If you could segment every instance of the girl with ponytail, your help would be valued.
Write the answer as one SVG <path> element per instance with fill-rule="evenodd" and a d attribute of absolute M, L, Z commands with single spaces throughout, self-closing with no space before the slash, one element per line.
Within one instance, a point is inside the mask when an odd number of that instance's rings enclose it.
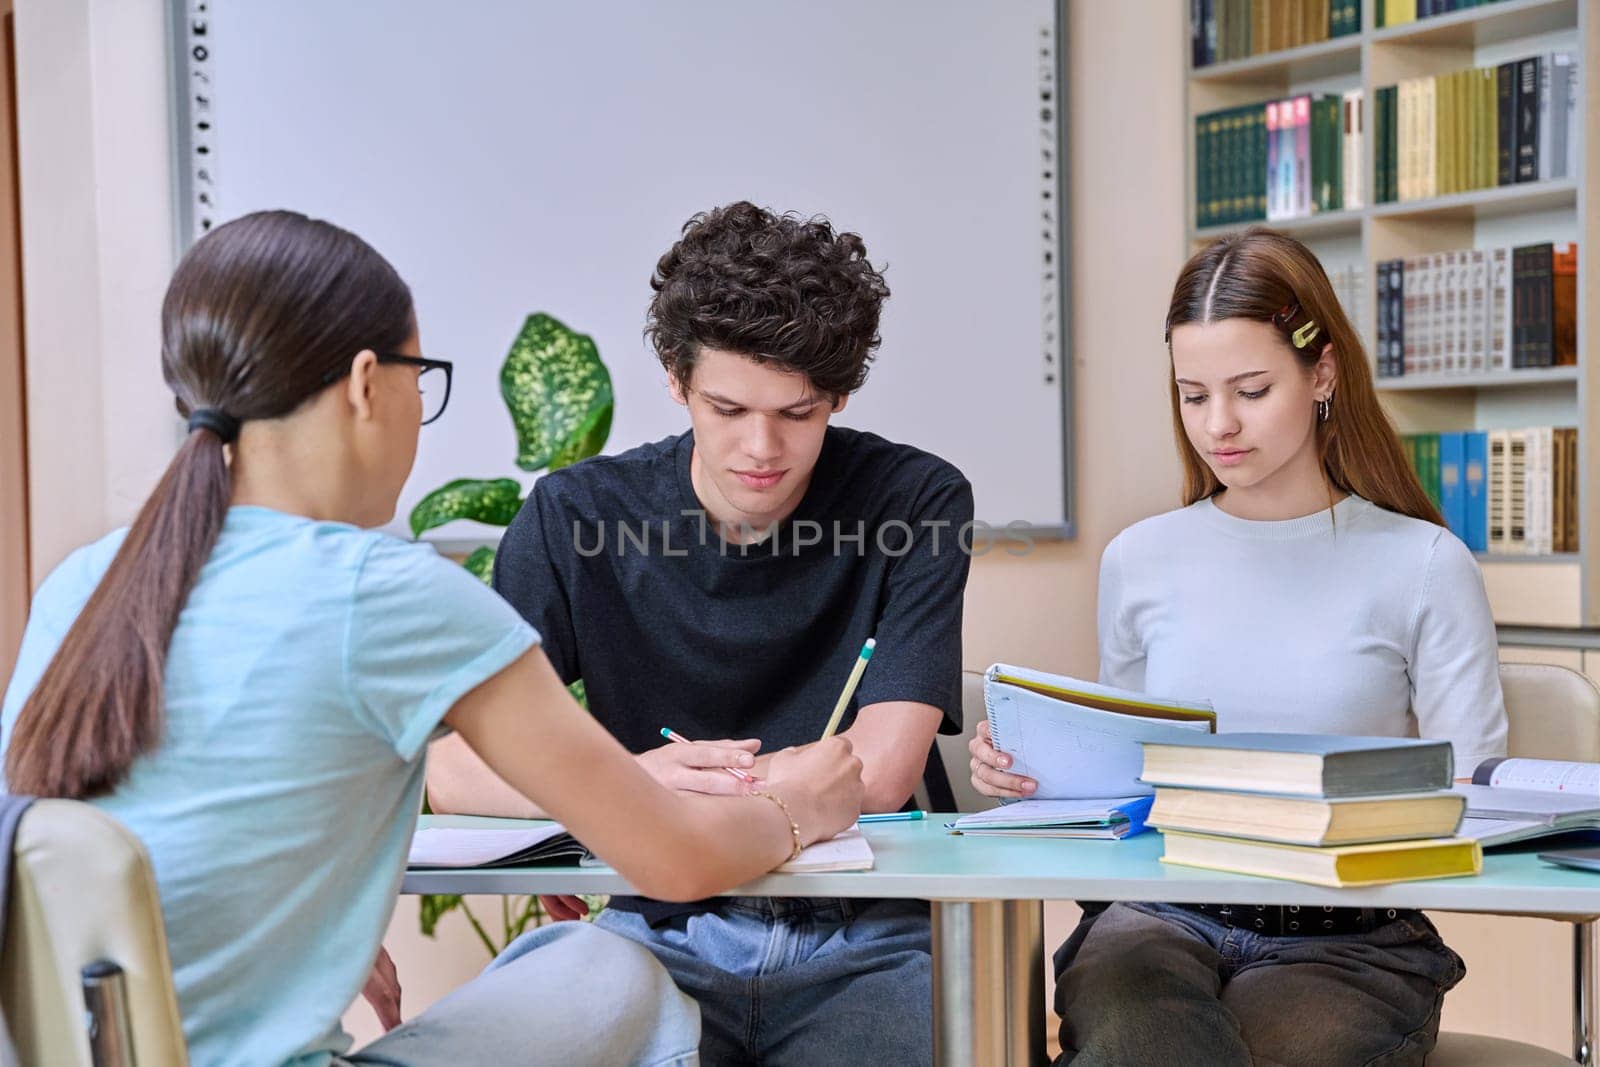
<path fill-rule="evenodd" d="M 1376 397 L 1367 357 L 1317 258 L 1297 240 L 1267 228 L 1254 228 L 1216 241 L 1192 257 L 1179 274 L 1166 319 L 1173 425 L 1184 475 L 1181 509 L 1137 523 L 1112 540 L 1102 558 L 1098 612 L 1101 681 L 1142 692 L 1211 698 L 1221 731 L 1267 731 L 1442 738 L 1452 743 L 1458 776 L 1505 751 L 1506 731 L 1494 626 L 1477 564 L 1423 492 Z M 1085 918 L 1055 958 L 1063 1063 L 1420 1064 L 1435 1043 L 1441 999 L 1465 970 L 1422 913 L 1398 910 L 1116 903 L 1085 906 Z M 971 746 L 973 784 L 988 796 L 1028 797 L 1037 783 L 1015 774 L 982 723 Z"/>
<path fill-rule="evenodd" d="M 421 797 L 425 744 L 439 728 L 454 729 L 499 776 L 569 828 L 647 894 L 673 900 L 699 899 L 748 880 L 852 823 L 860 809 L 860 765 L 842 738 L 775 756 L 760 796 L 716 797 L 667 791 L 571 699 L 520 616 L 481 583 L 431 549 L 364 529 L 389 521 L 415 456 L 420 426 L 442 412 L 451 365 L 421 356 L 411 293 L 389 263 L 358 237 L 330 224 L 283 211 L 247 215 L 202 237 L 178 265 L 162 307 L 162 369 L 190 432 L 134 523 L 73 554 L 40 585 L 0 717 L 7 792 L 88 800 L 120 819 L 144 841 L 156 875 L 191 1062 L 199 1064 L 427 1064 L 452 1062 L 681 1063 L 698 1049 L 698 1011 L 644 948 L 586 924 L 564 923 L 519 938 L 482 977 L 355 1055 L 337 1023 L 371 967 L 393 907 Z"/>

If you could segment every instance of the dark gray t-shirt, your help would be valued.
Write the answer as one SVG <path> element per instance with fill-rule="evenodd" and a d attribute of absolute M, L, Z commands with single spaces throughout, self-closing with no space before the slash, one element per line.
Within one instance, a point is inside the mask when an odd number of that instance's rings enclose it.
<path fill-rule="evenodd" d="M 878 644 L 841 728 L 848 728 L 858 707 L 890 700 L 931 704 L 946 713 L 942 732 L 960 732 L 961 602 L 969 563 L 961 533 L 973 513 L 970 485 L 957 469 L 934 455 L 863 432 L 830 426 L 810 485 L 794 515 L 761 545 L 729 545 L 708 523 L 690 484 L 691 433 L 556 471 L 541 478 L 504 537 L 496 562 L 494 586 L 541 634 L 545 651 L 565 682 L 583 678 L 592 712 L 628 748 L 636 753 L 660 745 L 662 726 L 691 738 L 756 737 L 767 751 L 818 739 L 863 641 L 874 636 Z"/>
<path fill-rule="evenodd" d="M 541 477 L 500 544 L 494 586 L 541 634 L 544 649 L 564 682 L 583 679 L 592 713 L 632 752 L 663 744 L 659 731 L 666 726 L 691 739 L 760 738 L 765 752 L 818 739 L 865 639 L 878 643 L 840 729 L 848 728 L 858 708 L 885 701 L 925 702 L 944 711 L 941 733 L 960 732 L 961 602 L 969 566 L 973 504 L 970 484 L 954 466 L 932 454 L 852 429 L 829 427 L 809 488 L 792 516 L 761 544 L 741 546 L 725 542 L 707 520 L 690 482 L 691 432 L 609 457 L 597 457 Z M 612 905 L 645 911 L 653 920 L 683 908 L 616 899 Z"/>

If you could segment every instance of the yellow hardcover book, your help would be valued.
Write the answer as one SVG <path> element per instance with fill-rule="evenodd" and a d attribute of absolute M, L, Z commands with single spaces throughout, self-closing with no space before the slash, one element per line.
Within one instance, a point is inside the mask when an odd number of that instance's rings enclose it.
<path fill-rule="evenodd" d="M 1416 21 L 1416 0 L 1388 0 L 1386 7 L 1386 26 L 1396 26 Z"/>
<path fill-rule="evenodd" d="M 1396 123 L 1397 187 L 1399 200 L 1406 201 L 1415 198 L 1415 146 L 1414 142 L 1415 124 L 1415 80 L 1407 79 L 1399 82 L 1396 87 Z"/>
<path fill-rule="evenodd" d="M 1457 72 L 1452 76 L 1455 113 L 1454 132 L 1455 144 L 1453 153 L 1454 187 L 1457 192 L 1466 191 L 1475 187 L 1472 174 L 1473 166 L 1473 150 L 1472 119 L 1475 103 L 1471 79 L 1473 70 L 1469 68 Z"/>
<path fill-rule="evenodd" d="M 1325 847 L 1282 844 L 1164 830 L 1164 863 L 1281 879 L 1338 888 L 1437 878 L 1476 875 L 1482 871 L 1482 849 L 1476 840 L 1452 838 Z"/>
<path fill-rule="evenodd" d="M 1498 179 L 1499 115 L 1497 87 L 1497 71 L 1494 67 L 1479 68 L 1480 82 L 1480 106 L 1483 117 L 1480 127 L 1481 141 L 1479 148 L 1480 158 L 1479 188 L 1496 187 Z"/>

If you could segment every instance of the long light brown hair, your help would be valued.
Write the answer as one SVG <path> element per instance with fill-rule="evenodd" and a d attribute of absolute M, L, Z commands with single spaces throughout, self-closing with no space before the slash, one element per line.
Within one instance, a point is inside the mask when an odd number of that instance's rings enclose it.
<path fill-rule="evenodd" d="M 191 248 L 174 273 L 162 305 L 162 369 L 181 415 L 206 407 L 241 421 L 286 416 L 323 389 L 364 349 L 391 350 L 407 341 L 415 327 L 410 291 L 387 261 L 358 237 L 333 225 L 288 211 L 251 214 L 213 230 Z M 182 608 L 216 542 L 230 504 L 232 485 L 223 439 L 211 428 L 192 429 L 133 523 L 111 563 L 18 715 L 5 760 L 6 787 L 12 793 L 77 799 L 113 790 L 138 756 L 157 747 L 164 731 L 163 675 L 167 650 Z"/>
<path fill-rule="evenodd" d="M 1308 372 L 1315 366 L 1325 345 L 1330 344 L 1337 376 L 1328 420 L 1317 422 L 1316 440 L 1322 468 L 1330 489 L 1356 494 L 1385 509 L 1440 525 L 1444 520 L 1421 486 L 1390 420 L 1378 402 L 1368 358 L 1319 261 L 1304 245 L 1284 233 L 1266 227 L 1255 227 L 1219 238 L 1192 256 L 1178 275 L 1166 320 L 1167 344 L 1176 326 L 1242 319 L 1272 324 L 1285 347 Z M 1174 380 L 1170 391 L 1173 425 L 1184 474 L 1183 501 L 1186 505 L 1215 495 L 1225 488 L 1194 448 L 1185 431 L 1179 393 Z M 1314 334 L 1302 348 L 1296 348 L 1291 340 L 1297 330 Z"/>

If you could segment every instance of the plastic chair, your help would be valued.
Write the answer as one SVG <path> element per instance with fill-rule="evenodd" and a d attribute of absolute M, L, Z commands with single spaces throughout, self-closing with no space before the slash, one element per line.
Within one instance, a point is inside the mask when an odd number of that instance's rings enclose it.
<path fill-rule="evenodd" d="M 21 818 L 14 841 L 4 944 L 0 951 L 0 1006 L 21 1063 L 71 1067 L 130 1064 L 184 1067 L 188 1062 L 156 885 L 143 844 L 115 819 L 89 804 L 64 800 L 39 800 Z M 105 971 L 120 968 L 122 980 L 111 982 L 92 1045 L 87 1023 L 83 970 L 95 964 Z"/>

